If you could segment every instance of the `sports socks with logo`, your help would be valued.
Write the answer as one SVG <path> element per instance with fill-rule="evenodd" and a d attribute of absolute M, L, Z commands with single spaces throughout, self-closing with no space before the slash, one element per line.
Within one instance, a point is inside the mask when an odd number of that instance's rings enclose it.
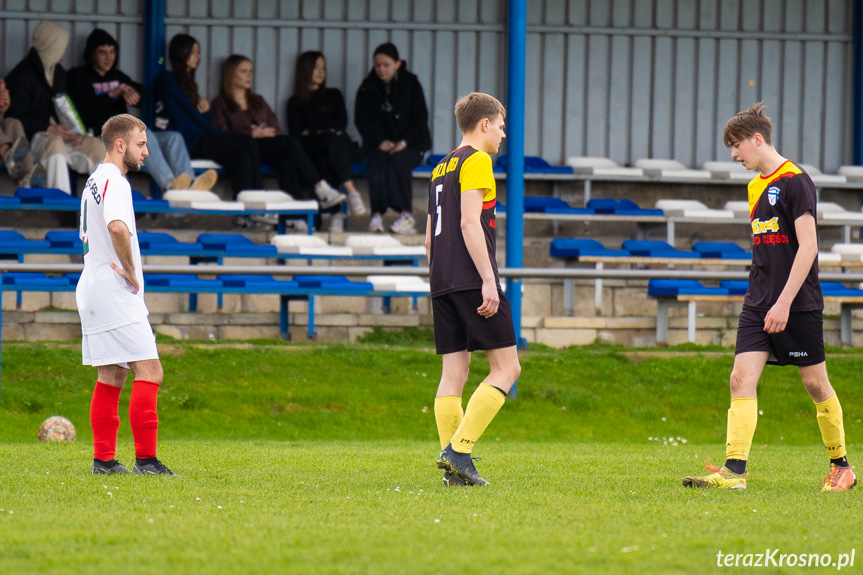
<path fill-rule="evenodd" d="M 464 411 L 462 407 L 462 400 L 461 396 L 442 396 L 435 398 L 434 409 L 435 417 L 442 449 L 446 448 L 458 428 L 464 417 Z"/>
<path fill-rule="evenodd" d="M 832 463 L 842 467 L 849 466 L 846 456 L 845 437 L 842 409 L 836 393 L 827 400 L 815 403 L 817 420 L 825 447 Z"/>
<path fill-rule="evenodd" d="M 735 473 L 744 474 L 756 427 L 758 415 L 757 398 L 737 398 L 731 400 L 731 405 L 728 411 L 727 427 L 726 460 L 725 467 Z"/>
<path fill-rule="evenodd" d="M 159 384 L 142 380 L 135 380 L 133 384 L 129 407 L 129 418 L 134 441 L 136 458 L 140 460 L 156 457 L 158 429 L 157 396 Z"/>
<path fill-rule="evenodd" d="M 498 388 L 481 382 L 469 401 L 463 419 L 451 439 L 452 449 L 460 453 L 471 453 L 474 445 L 481 436 L 505 402 L 506 393 Z"/>
<path fill-rule="evenodd" d="M 120 425 L 119 410 L 119 399 L 122 389 L 97 381 L 91 401 L 90 410 L 90 419 L 94 440 L 94 458 L 104 461 L 113 460 L 115 456 L 118 430 Z"/>

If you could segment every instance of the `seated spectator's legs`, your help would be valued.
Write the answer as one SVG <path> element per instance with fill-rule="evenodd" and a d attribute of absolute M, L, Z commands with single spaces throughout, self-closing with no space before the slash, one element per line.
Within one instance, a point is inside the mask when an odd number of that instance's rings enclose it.
<path fill-rule="evenodd" d="M 345 182 L 352 179 L 351 159 L 353 143 L 347 133 L 337 134 L 328 130 L 305 139 L 306 147 L 310 156 L 318 161 L 322 177 L 337 188 L 342 186 Z"/>
<path fill-rule="evenodd" d="M 60 189 L 71 196 L 71 185 L 68 170 L 68 153 L 64 141 L 58 136 L 51 135 L 46 132 L 39 132 L 34 135 L 31 144 L 31 157 L 46 170 L 46 187 Z"/>
<path fill-rule="evenodd" d="M 161 144 L 160 139 L 155 135 L 166 132 L 148 132 L 148 147 L 149 155 L 144 161 L 144 165 L 152 178 L 162 190 L 167 190 L 170 186 L 175 176 L 166 160 Z"/>
<path fill-rule="evenodd" d="M 191 163 L 190 157 L 183 138 L 179 132 L 173 131 L 164 131 L 155 130 L 148 132 L 152 137 L 152 140 L 156 140 L 160 148 L 165 161 L 169 167 L 173 177 L 179 176 L 181 174 L 187 174 L 190 178 L 194 179 L 195 175 Z"/>
<path fill-rule="evenodd" d="M 23 125 L 18 119 L 12 118 L 5 118 L 0 123 L 0 161 L 5 161 L 4 155 L 20 138 L 24 138 L 26 143 L 26 135 Z M 29 173 L 33 167 L 32 155 L 28 154 L 18 161 L 18 165 L 12 166 L 7 163 L 7 169 L 13 178 Z M 24 145 L 24 151 L 28 147 Z"/>
<path fill-rule="evenodd" d="M 387 176 L 388 206 L 399 212 L 412 212 L 412 171 L 420 162 L 423 154 L 408 147 L 402 151 L 391 155 Z"/>
<path fill-rule="evenodd" d="M 388 153 L 376 149 L 368 152 L 367 156 L 368 160 L 368 167 L 367 176 L 369 184 L 369 190 L 371 210 L 374 214 L 385 214 L 389 203 L 388 198 L 388 174 L 390 170 L 390 163 L 393 157 Z"/>
<path fill-rule="evenodd" d="M 76 145 L 65 143 L 68 151 L 67 160 L 70 167 L 75 171 L 82 174 L 88 175 L 94 171 L 97 165 L 103 162 L 106 155 L 106 151 L 101 139 L 85 135 L 80 143 Z"/>
<path fill-rule="evenodd" d="M 260 166 L 261 162 L 258 147 L 254 139 L 250 136 L 235 134 L 209 134 L 200 137 L 194 148 L 190 152 L 190 157 L 198 159 L 209 159 L 215 161 L 227 169 L 231 176 L 231 185 L 234 197 L 238 195 L 240 191 L 251 189 L 262 189 L 262 183 Z"/>

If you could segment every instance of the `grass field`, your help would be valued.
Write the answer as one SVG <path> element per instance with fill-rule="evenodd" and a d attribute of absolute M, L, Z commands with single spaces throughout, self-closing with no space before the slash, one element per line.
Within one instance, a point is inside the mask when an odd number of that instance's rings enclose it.
<path fill-rule="evenodd" d="M 440 361 L 422 341 L 409 345 L 201 345 L 160 343 L 167 376 L 160 395 L 161 457 L 181 478 L 99 477 L 88 475 L 91 447 L 87 413 L 94 372 L 79 365 L 79 352 L 71 346 L 4 344 L 0 422 L 0 573 L 611 573 L 685 573 L 717 570 L 717 553 L 756 554 L 775 549 L 788 554 L 850 554 L 860 541 L 859 492 L 823 495 L 818 488 L 827 468 L 812 405 L 792 368 L 768 368 L 763 380 L 749 491 L 741 493 L 693 491 L 680 487 L 681 476 L 698 472 L 704 459 L 722 462 L 730 350 L 635 352 L 604 346 L 556 351 L 539 348 L 523 354 L 517 401 L 508 402 L 475 450 L 480 470 L 492 487 L 443 489 L 433 460 L 439 448 L 431 409 Z M 858 382 L 863 356 L 831 353 L 827 366 L 843 404 L 852 462 L 857 460 L 863 402 Z M 72 445 L 44 445 L 34 440 L 38 423 L 52 414 L 64 414 L 76 423 L 80 439 Z M 119 459 L 130 464 L 134 455 L 125 414 L 129 390 L 122 396 Z M 470 388 L 479 382 L 486 365 L 480 353 L 474 360 Z M 768 567 L 760 572 L 821 572 L 838 570 Z"/>

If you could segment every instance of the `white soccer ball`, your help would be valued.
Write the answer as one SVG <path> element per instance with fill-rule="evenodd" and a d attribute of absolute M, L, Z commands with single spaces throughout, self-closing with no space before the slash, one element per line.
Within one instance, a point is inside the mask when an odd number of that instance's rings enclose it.
<path fill-rule="evenodd" d="M 51 442 L 70 443 L 76 441 L 76 431 L 74 426 L 70 420 L 61 416 L 52 416 L 43 421 L 39 428 L 38 435 L 39 441 Z"/>

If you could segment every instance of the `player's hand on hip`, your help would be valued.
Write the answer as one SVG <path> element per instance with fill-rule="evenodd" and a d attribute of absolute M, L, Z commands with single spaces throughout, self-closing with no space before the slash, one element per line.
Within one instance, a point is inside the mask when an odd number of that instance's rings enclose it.
<path fill-rule="evenodd" d="M 133 294 L 137 294 L 140 288 L 137 278 L 133 272 L 131 274 L 124 269 L 118 266 L 114 263 L 111 264 L 112 269 L 119 275 L 126 280 L 127 283 L 131 286 Z"/>
<path fill-rule="evenodd" d="M 788 321 L 789 313 L 789 306 L 777 302 L 768 312 L 765 317 L 764 331 L 768 333 L 779 333 L 785 330 Z"/>
<path fill-rule="evenodd" d="M 497 287 L 493 282 L 484 282 L 482 288 L 483 303 L 477 310 L 478 314 L 485 318 L 489 318 L 496 314 L 500 303 Z"/>

